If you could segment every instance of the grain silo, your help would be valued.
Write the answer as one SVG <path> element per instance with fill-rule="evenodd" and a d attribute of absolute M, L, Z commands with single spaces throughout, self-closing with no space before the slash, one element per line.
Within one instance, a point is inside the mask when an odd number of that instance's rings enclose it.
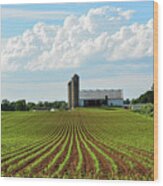
<path fill-rule="evenodd" d="M 71 94 L 72 94 L 71 100 L 72 98 L 72 108 L 78 107 L 79 105 L 79 77 L 76 73 L 72 78 L 72 82 L 71 80 L 72 83 L 71 88 L 72 86 L 71 92 L 72 90 Z"/>

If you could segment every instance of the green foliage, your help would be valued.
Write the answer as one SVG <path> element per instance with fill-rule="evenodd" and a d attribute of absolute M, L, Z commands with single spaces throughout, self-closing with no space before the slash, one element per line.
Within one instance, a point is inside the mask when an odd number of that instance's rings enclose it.
<path fill-rule="evenodd" d="M 150 103 L 143 105 L 140 110 L 139 110 L 134 111 L 148 116 L 149 116 L 153 117 L 154 111 L 154 105 Z"/>
<path fill-rule="evenodd" d="M 146 93 L 140 96 L 140 98 L 139 98 L 141 103 L 154 103 L 154 92 L 152 91 L 147 91 Z"/>
<path fill-rule="evenodd" d="M 28 102 L 27 105 L 27 110 L 33 110 L 35 108 L 36 104 L 32 102 Z"/>
<path fill-rule="evenodd" d="M 23 111 L 27 110 L 26 105 L 26 101 L 24 100 L 18 100 L 17 102 L 16 100 L 15 109 L 17 111 Z"/>
<path fill-rule="evenodd" d="M 5 100 L 2 100 L 1 106 L 1 110 L 4 111 L 14 111 L 15 109 L 15 102 L 11 102 L 11 104 L 7 99 L 3 99 Z"/>
<path fill-rule="evenodd" d="M 99 162 L 97 158 L 93 152 L 91 150 L 87 143 L 86 143 L 81 135 L 82 134 L 79 134 L 82 142 L 90 155 L 92 158 L 94 162 L 96 170 L 96 173 L 97 175 L 100 170 L 100 167 Z"/>
<path fill-rule="evenodd" d="M 126 101 L 125 99 L 123 103 L 126 104 L 130 104 L 130 101 L 127 97 Z"/>
<path fill-rule="evenodd" d="M 76 139 L 78 153 L 79 155 L 79 159 L 77 167 L 77 171 L 79 172 L 81 168 L 83 160 L 82 152 L 80 146 L 79 141 L 77 135 L 76 136 L 75 141 Z"/>
<path fill-rule="evenodd" d="M 44 101 L 46 102 L 39 101 L 38 103 L 30 102 L 26 103 L 26 100 L 19 100 L 15 102 L 11 102 L 6 99 L 5 99 L 3 100 L 2 101 L 1 106 L 1 110 L 4 111 L 24 111 L 28 110 L 29 111 L 34 109 L 41 110 L 50 110 L 51 108 L 63 110 L 67 108 L 67 103 L 64 101 L 56 101 L 52 102 Z"/>
<path fill-rule="evenodd" d="M 117 170 L 117 166 L 112 158 L 111 158 L 104 152 L 93 143 L 91 141 L 87 139 L 85 134 L 82 132 L 83 135 L 88 143 L 92 146 L 101 154 L 109 161 L 112 166 L 113 172 L 115 171 L 116 173 L 118 169 Z"/>
<path fill-rule="evenodd" d="M 81 113 L 85 113 L 86 126 L 91 133 L 95 134 L 107 144 L 110 140 L 127 144 L 132 146 L 136 146 L 150 151 L 153 147 L 153 118 L 149 117 L 145 117 L 129 110 L 120 109 L 116 108 L 116 110 L 106 110 L 94 108 L 84 108 Z"/>
<path fill-rule="evenodd" d="M 60 164 L 58 169 L 55 173 L 54 175 L 60 174 L 58 173 L 63 169 L 70 157 L 72 149 L 73 143 L 73 135 L 71 135 L 71 138 L 69 146 L 66 157 L 65 158 L 63 162 L 61 163 L 63 164 Z"/>
<path fill-rule="evenodd" d="M 135 99 L 132 100 L 132 104 L 143 103 L 154 103 L 154 85 L 152 85 L 151 90 L 150 90 L 139 96 L 139 98 Z"/>

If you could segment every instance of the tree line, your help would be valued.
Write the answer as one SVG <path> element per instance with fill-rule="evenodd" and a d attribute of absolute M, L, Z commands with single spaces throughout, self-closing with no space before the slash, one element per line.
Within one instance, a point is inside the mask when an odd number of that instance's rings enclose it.
<path fill-rule="evenodd" d="M 130 100 L 127 98 L 128 99 L 124 100 L 124 104 L 128 104 L 133 103 L 131 104 L 144 103 L 152 103 L 153 105 L 154 101 L 154 85 L 152 85 L 151 89 L 140 95 L 138 98 Z"/>
<path fill-rule="evenodd" d="M 46 102 L 39 101 L 38 103 L 30 102 L 26 102 L 26 100 L 24 99 L 10 102 L 9 100 L 5 99 L 3 99 L 1 103 L 1 110 L 4 111 L 25 111 L 36 110 L 34 109 L 39 110 L 39 109 L 42 110 L 49 110 L 53 108 L 56 109 L 66 109 L 67 107 L 67 103 L 64 101 L 56 101 L 52 102 L 44 101 Z"/>
<path fill-rule="evenodd" d="M 1 110 L 4 111 L 27 111 L 35 109 L 42 109 L 49 110 L 53 108 L 56 109 L 67 109 L 67 103 L 64 101 L 56 101 L 52 102 L 44 101 L 46 102 L 39 101 L 38 103 L 30 102 L 26 102 L 26 100 L 24 99 L 11 102 L 9 100 L 5 99 L 1 101 Z M 128 99 L 124 100 L 124 104 L 128 104 L 133 103 L 131 104 L 144 103 L 154 103 L 154 85 L 152 85 L 151 89 L 140 95 L 138 98 L 130 100 Z"/>

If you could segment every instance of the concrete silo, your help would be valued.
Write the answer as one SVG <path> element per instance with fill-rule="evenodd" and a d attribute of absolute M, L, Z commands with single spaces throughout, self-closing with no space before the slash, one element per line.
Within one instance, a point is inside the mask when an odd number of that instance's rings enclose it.
<path fill-rule="evenodd" d="M 71 80 L 72 84 L 71 88 L 72 87 L 71 91 L 72 89 L 72 108 L 78 107 L 79 105 L 79 77 L 76 73 L 72 78 L 72 82 Z"/>
<path fill-rule="evenodd" d="M 68 108 L 71 109 L 79 106 L 79 77 L 76 73 L 72 78 L 71 81 L 68 82 Z"/>
<path fill-rule="evenodd" d="M 68 108 L 71 109 L 72 105 L 72 82 L 70 80 L 68 83 Z"/>

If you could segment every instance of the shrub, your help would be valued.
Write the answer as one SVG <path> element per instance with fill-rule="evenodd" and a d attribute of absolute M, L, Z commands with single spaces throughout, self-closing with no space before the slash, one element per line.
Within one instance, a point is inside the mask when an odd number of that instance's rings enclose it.
<path fill-rule="evenodd" d="M 154 111 L 154 105 L 152 103 L 148 103 L 148 104 L 143 105 L 140 110 L 135 111 L 138 112 L 139 112 L 139 113 L 147 115 L 153 117 Z"/>

